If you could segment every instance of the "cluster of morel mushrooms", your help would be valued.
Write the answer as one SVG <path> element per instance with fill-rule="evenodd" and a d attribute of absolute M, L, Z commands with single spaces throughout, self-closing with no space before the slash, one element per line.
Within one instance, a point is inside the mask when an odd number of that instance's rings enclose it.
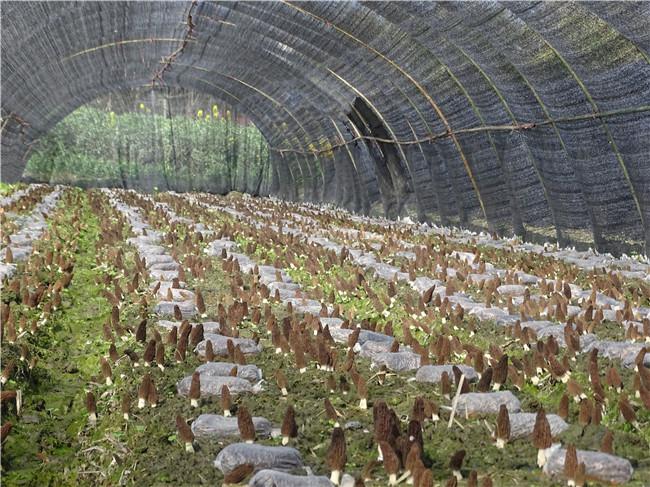
<path fill-rule="evenodd" d="M 178 394 L 187 398 L 188 407 L 171 418 L 183 448 L 193 454 L 202 440 L 227 442 L 214 461 L 226 484 L 271 485 L 441 485 L 493 486 L 492 473 L 464 467 L 482 453 L 459 443 L 444 465 L 431 461 L 436 439 L 465 428 L 485 436 L 494 447 L 516 457 L 537 450 L 536 464 L 547 476 L 579 487 L 589 482 L 624 483 L 635 476 L 631 461 L 616 455 L 615 432 L 622 428 L 631 432 L 647 431 L 650 406 L 650 306 L 650 266 L 643 261 L 540 246 L 457 230 L 355 216 L 337 209 L 258 198 L 225 198 L 211 195 L 162 193 L 155 198 L 130 191 L 94 190 L 90 197 L 105 230 L 97 258 L 120 272 L 97 276 L 112 310 L 110 320 L 101 324 L 109 352 L 98 359 L 102 387 L 118 388 L 124 422 L 133 421 L 132 411 L 157 407 L 167 370 L 184 367 L 193 353 L 203 362 L 175 385 Z M 2 304 L 3 341 L 21 346 L 20 362 L 32 363 L 20 336 L 35 332 L 61 300 L 57 296 L 72 280 L 74 245 L 47 234 L 54 249 L 28 256 L 22 274 L 7 274 L 3 287 L 12 291 L 21 307 L 39 308 L 41 318 L 31 323 L 12 310 L 19 305 Z M 317 455 L 316 470 L 329 469 L 329 475 L 315 475 L 303 459 L 307 446 L 299 439 L 308 422 L 322 425 L 329 439 Z M 576 422 L 581 429 L 604 422 L 617 428 L 602 428 L 600 449 L 582 450 L 561 438 Z M 277 395 L 282 420 L 275 424 L 242 403 L 242 396 Z M 320 411 L 300 411 L 300 377 L 307 377 L 323 391 Z M 215 267 L 225 278 L 223 295 L 205 297 L 200 286 Z M 90 423 L 96 422 L 104 401 L 90 386 L 86 402 Z M 26 277 L 28 267 L 50 269 L 55 281 L 34 282 Z M 138 383 L 120 385 L 114 370 L 128 362 Z M 346 436 L 367 435 L 364 452 L 351 451 Z M 2 384 L 15 374 L 16 363 L 3 363 Z M 558 392 L 559 402 L 542 406 L 543 391 Z M 5 237 L 5 263 L 12 264 L 13 239 Z M 362 468 L 350 468 L 350 456 L 361 456 L 367 460 Z M 2 391 L 2 403 L 20 398 L 17 391 Z M 255 365 L 256 357 L 264 357 L 269 371 Z M 124 243 L 135 252 L 130 260 L 125 259 Z M 3 442 L 12 427 L 9 422 L 2 426 Z M 402 384 L 397 396 L 387 384 Z M 37 200 L 45 188 L 29 193 Z"/>

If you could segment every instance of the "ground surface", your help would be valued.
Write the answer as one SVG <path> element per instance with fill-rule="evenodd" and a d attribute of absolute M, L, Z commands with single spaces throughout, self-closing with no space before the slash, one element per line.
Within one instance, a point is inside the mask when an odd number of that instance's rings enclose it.
<path fill-rule="evenodd" d="M 174 359 L 174 346 L 166 345 L 165 370 L 135 366 L 126 351 L 134 351 L 141 359 L 145 346 L 134 337 L 141 318 L 147 319 L 147 338 L 166 343 L 167 331 L 155 325 L 160 318 L 174 319 L 154 312 L 158 300 L 149 287 L 157 280 L 137 266 L 138 249 L 126 241 L 140 231 L 115 205 L 116 200 L 138 210 L 149 234 L 160 232 L 165 253 L 183 265 L 186 289 L 201 292 L 207 306 L 202 321 L 217 320 L 236 302 L 247 301 L 249 313 L 231 324 L 240 336 L 259 339 L 264 351 L 245 357 L 264 371 L 263 391 L 234 398 L 234 414 L 242 405 L 280 427 L 288 403 L 295 407 L 300 434 L 291 442 L 314 473 L 329 476 L 326 455 L 334 422 L 326 417 L 323 401 L 326 396 L 341 414 L 340 424 L 357 421 L 360 428 L 346 429 L 347 459 L 345 471 L 356 477 L 376 458 L 372 406 L 381 399 L 396 411 L 402 431 L 407 427 L 415 397 L 422 396 L 442 406 L 440 422 L 423 422 L 423 465 L 432 470 L 436 485 L 445 485 L 451 476 L 450 457 L 461 448 L 467 452 L 461 471 L 466 478 L 473 469 L 498 485 L 560 486 L 565 481 L 551 480 L 536 466 L 537 451 L 528 438 L 508 443 L 503 451 L 494 446 L 495 415 L 466 418 L 461 412 L 448 429 L 450 399 L 445 399 L 439 386 L 414 382 L 415 371 L 387 372 L 383 381 L 369 358 L 355 357 L 355 369 L 367 381 L 369 410 L 358 409 L 359 395 L 346 367 L 347 344 L 327 345 L 338 354 L 334 373 L 319 371 L 313 358 L 304 374 L 297 372 L 293 352 L 276 353 L 264 314 L 268 304 L 278 324 L 288 317 L 298 327 L 304 315 L 270 296 L 265 300 L 257 293 L 253 275 L 224 264 L 220 254 L 205 254 L 212 240 L 222 238 L 237 243 L 237 250 L 260 264 L 275 264 L 301 287 L 300 296 L 335 306 L 355 324 L 384 330 L 389 322 L 402 346 L 414 339 L 426 348 L 433 364 L 440 358 L 431 345 L 444 336 L 488 353 L 507 353 L 511 361 L 531 356 L 505 325 L 468 315 L 458 318 L 431 302 L 422 309 L 421 296 L 406 279 L 393 282 L 374 275 L 352 258 L 341 259 L 304 239 L 319 229 L 332 241 L 376 255 L 379 261 L 409 272 L 409 259 L 398 255 L 397 239 L 438 249 L 412 271 L 413 275 L 441 278 L 431 267 L 441 255 L 448 266 L 468 271 L 457 259 L 450 258 L 451 250 L 472 251 L 474 245 L 400 228 L 382 229 L 378 223 L 357 221 L 342 213 L 319 213 L 305 208 L 280 206 L 264 201 L 159 194 L 154 201 L 168 205 L 156 208 L 149 198 L 127 193 L 64 189 L 28 259 L 17 263 L 15 274 L 4 282 L 2 299 L 18 329 L 16 338 L 9 341 L 7 324 L 3 329 L 2 366 L 14 360 L 16 366 L 3 390 L 22 390 L 23 402 L 19 416 L 10 400 L 3 402 L 3 421 L 14 425 L 2 445 L 2 478 L 4 485 L 220 485 L 224 475 L 212 464 L 218 452 L 238 438 L 196 440 L 194 454 L 186 453 L 174 423 L 177 414 L 190 423 L 202 413 L 220 413 L 220 397 L 201 398 L 199 408 L 191 408 L 188 398 L 178 394 L 175 384 L 203 362 L 190 348 L 181 364 Z M 571 400 L 566 430 L 556 441 L 597 452 L 607 429 L 613 433 L 614 454 L 630 461 L 635 471 L 627 485 L 646 486 L 650 477 L 650 411 L 635 394 L 635 371 L 618 360 L 599 357 L 598 366 L 605 393 L 601 420 L 584 421 L 578 405 Z M 531 259 L 523 253 L 480 246 L 485 261 L 512 271 L 518 269 L 542 277 L 556 276 L 588 290 L 599 276 L 550 258 Z M 568 387 L 546 369 L 537 387 L 528 376 L 518 384 L 511 374 L 524 371 L 514 368 L 504 386 L 521 400 L 521 411 L 555 413 Z M 643 292 L 649 281 L 641 275 L 621 276 L 623 284 L 611 292 L 634 305 L 633 318 L 640 323 L 650 302 Z M 592 328 L 597 339 L 644 343 L 643 335 L 631 340 L 617 319 L 605 319 Z M 570 363 L 573 378 L 594 402 L 587 353 L 578 353 Z M 606 371 L 615 367 L 636 417 L 636 424 L 622 418 L 619 409 L 620 392 L 606 384 Z M 138 389 L 145 371 L 150 373 L 159 394 L 156 407 L 136 408 Z M 485 287 L 458 278 L 442 283 L 481 303 L 485 298 Z M 109 343 L 114 341 L 120 360 L 110 361 L 114 385 L 106 385 L 100 373 L 100 357 L 109 357 Z M 286 230 L 306 223 L 296 217 L 280 231 L 268 226 L 291 214 L 313 219 L 302 235 L 290 237 Z M 96 398 L 98 422 L 89 425 L 85 396 L 90 390 Z M 380 464 L 370 470 L 368 485 L 387 485 L 387 475 Z M 56 285 L 68 272 L 73 278 L 60 292 L 60 305 L 46 310 L 47 303 L 55 302 Z M 23 290 L 36 291 L 41 283 L 46 290 L 39 303 L 28 303 Z M 329 392 L 326 379 L 347 380 L 349 391 Z M 273 376 L 278 369 L 286 374 L 289 394 L 283 396 Z M 467 353 L 460 348 L 446 356 L 444 363 L 463 364 Z M 130 397 L 130 419 L 125 422 L 120 404 L 127 393 Z M 350 236 L 334 229 L 344 227 L 373 233 Z M 280 445 L 280 437 L 258 440 L 264 445 Z M 494 306 L 505 308 L 508 300 L 496 295 Z M 120 310 L 117 322 L 111 318 L 114 304 Z M 260 309 L 263 318 L 255 324 L 254 309 Z M 545 295 L 537 286 L 531 286 L 532 295 Z M 53 263 L 45 263 L 47 252 L 54 252 Z M 364 273 L 364 283 L 357 285 L 358 272 Z M 38 206 L 37 202 L 22 209 L 27 213 Z M 20 361 L 21 350 L 27 350 L 27 360 Z M 16 292 L 11 280 L 21 281 Z M 567 349 L 557 352 L 560 361 Z M 30 370 L 32 357 L 39 358 Z"/>

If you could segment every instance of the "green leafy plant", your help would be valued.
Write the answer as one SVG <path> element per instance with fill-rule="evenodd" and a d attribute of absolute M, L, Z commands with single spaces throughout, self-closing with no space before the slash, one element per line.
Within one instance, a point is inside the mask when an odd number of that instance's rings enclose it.
<path fill-rule="evenodd" d="M 117 114 L 113 111 L 89 106 L 81 107 L 67 116 L 42 139 L 28 162 L 25 175 L 28 180 L 89 186 L 115 186 L 139 189 L 151 192 L 166 190 L 226 193 L 233 190 L 255 194 L 265 193 L 269 177 L 269 154 L 268 145 L 262 134 L 254 125 L 236 120 L 227 110 L 225 116 L 221 116 L 216 105 L 199 116 L 165 116 L 157 114 L 141 102 L 135 111 Z"/>

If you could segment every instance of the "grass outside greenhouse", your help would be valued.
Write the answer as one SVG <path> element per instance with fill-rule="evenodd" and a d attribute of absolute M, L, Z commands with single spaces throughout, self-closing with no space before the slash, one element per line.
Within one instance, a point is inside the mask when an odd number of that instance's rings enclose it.
<path fill-rule="evenodd" d="M 267 191 L 269 172 L 269 156 L 268 145 L 260 132 L 253 124 L 240 122 L 227 109 L 221 114 L 217 104 L 206 110 L 198 109 L 194 117 L 180 116 L 169 117 L 152 112 L 141 102 L 135 111 L 117 114 L 113 111 L 87 106 L 79 108 L 57 124 L 55 128 L 42 138 L 29 160 L 25 173 L 25 180 L 62 184 L 135 188 L 150 192 L 155 190 L 200 191 L 223 193 L 234 191 L 262 194 Z"/>

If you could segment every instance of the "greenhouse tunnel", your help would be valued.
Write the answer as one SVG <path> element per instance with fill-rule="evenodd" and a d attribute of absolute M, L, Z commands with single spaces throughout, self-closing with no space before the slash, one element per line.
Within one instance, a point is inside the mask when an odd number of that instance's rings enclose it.
<path fill-rule="evenodd" d="M 70 113 L 100 97 L 136 89 L 185 89 L 211 96 L 247 115 L 268 142 L 271 166 L 268 192 L 284 199 L 338 204 L 354 212 L 368 214 L 375 210 L 390 218 L 405 217 L 532 239 L 536 236 L 568 245 L 579 243 L 616 254 L 631 248 L 647 253 L 650 243 L 650 15 L 649 2 L 206 2 L 2 2 L 2 181 L 19 181 L 32 151 L 46 134 Z"/>

